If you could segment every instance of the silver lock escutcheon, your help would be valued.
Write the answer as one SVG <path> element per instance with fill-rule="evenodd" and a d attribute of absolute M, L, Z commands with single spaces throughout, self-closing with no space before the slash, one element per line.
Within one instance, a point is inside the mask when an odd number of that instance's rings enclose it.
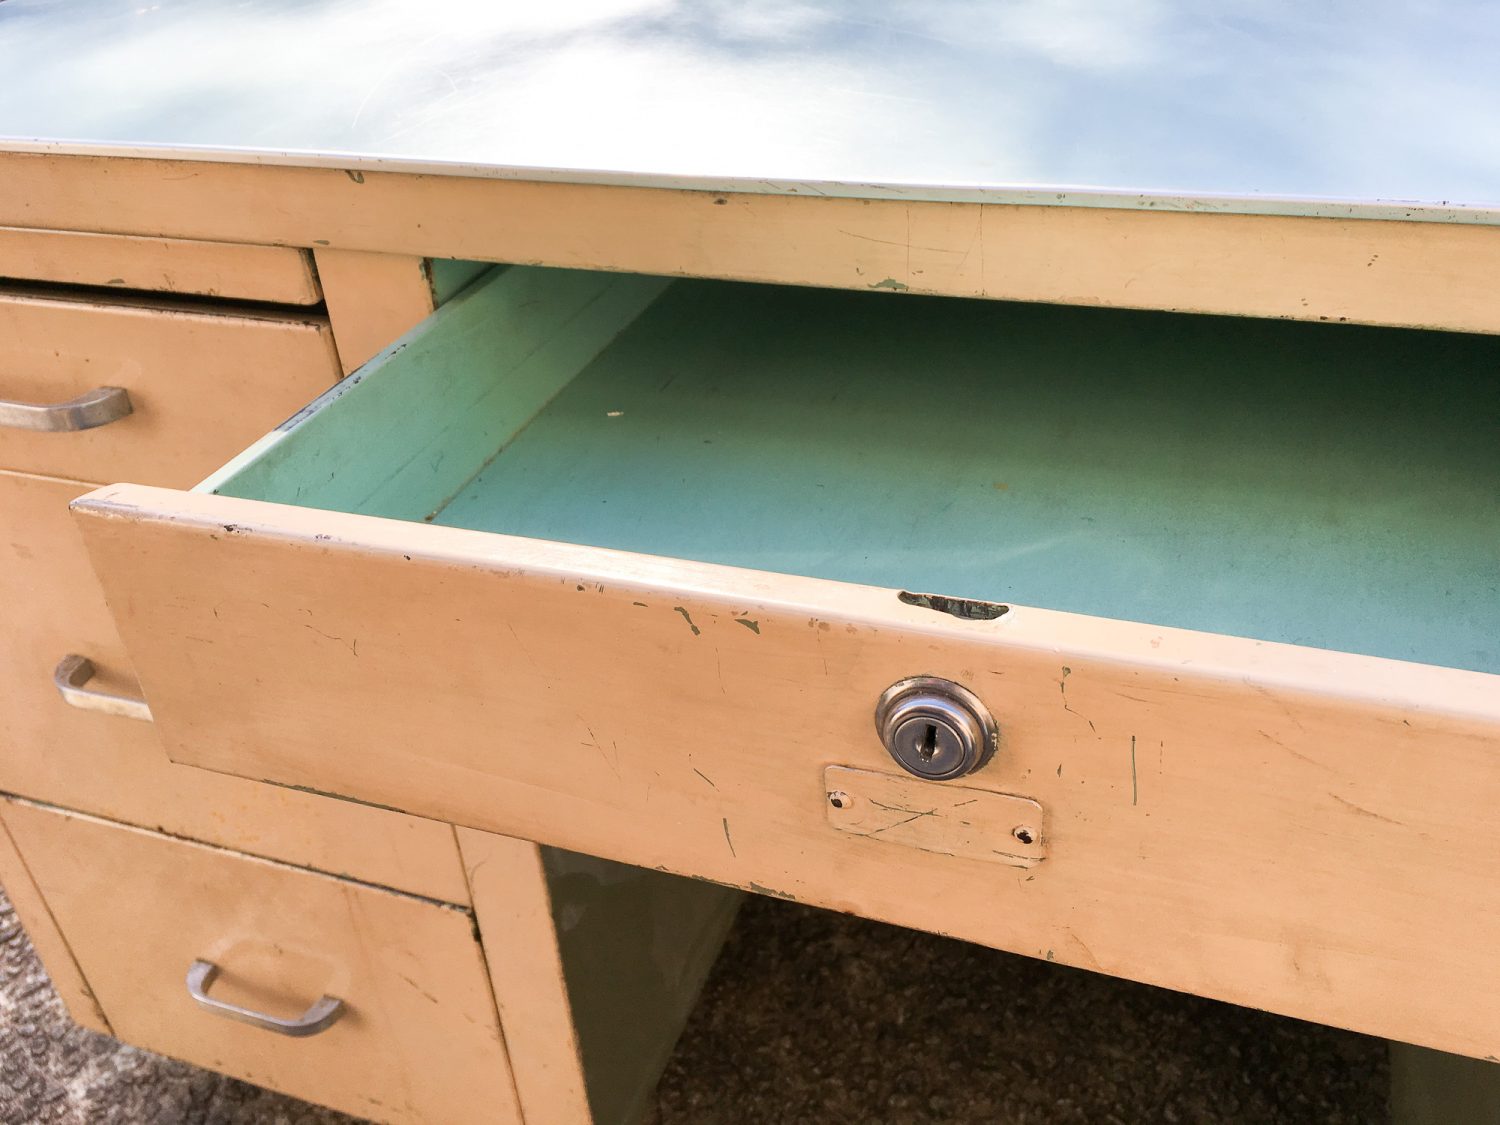
<path fill-rule="evenodd" d="M 939 677 L 919 676 L 901 680 L 882 693 L 875 712 L 876 727 L 885 746 L 897 762 L 907 771 L 926 780 L 952 780 L 972 772 L 986 763 L 997 748 L 998 724 L 980 699 L 961 685 Z"/>

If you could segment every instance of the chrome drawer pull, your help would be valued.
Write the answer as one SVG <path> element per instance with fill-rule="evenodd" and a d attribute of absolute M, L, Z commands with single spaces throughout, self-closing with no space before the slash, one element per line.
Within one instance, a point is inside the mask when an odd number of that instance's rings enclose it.
<path fill-rule="evenodd" d="M 67 432 L 85 430 L 105 425 L 128 416 L 133 410 L 127 390 L 119 387 L 100 387 L 66 402 L 51 404 L 34 404 L 0 399 L 0 427 L 49 432 Z"/>
<path fill-rule="evenodd" d="M 324 1031 L 339 1019 L 345 1010 L 344 1001 L 325 994 L 302 1015 L 294 1019 L 282 1019 L 208 997 L 207 991 L 219 973 L 219 968 L 212 962 L 199 959 L 194 961 L 187 974 L 186 981 L 189 996 L 201 1007 L 218 1015 L 291 1037 L 308 1037 Z"/>
<path fill-rule="evenodd" d="M 63 657 L 55 667 L 53 675 L 54 683 L 59 693 L 68 704 L 81 709 L 150 722 L 153 714 L 145 701 L 96 690 L 89 690 L 85 686 L 95 674 L 95 668 L 88 658 L 73 653 Z"/>

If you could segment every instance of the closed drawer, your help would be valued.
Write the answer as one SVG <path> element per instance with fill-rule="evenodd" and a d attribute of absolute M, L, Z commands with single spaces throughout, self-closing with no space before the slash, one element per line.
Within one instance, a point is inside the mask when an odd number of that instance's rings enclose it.
<path fill-rule="evenodd" d="M 139 487 L 106 488 L 75 507 L 173 759 L 343 794 L 469 825 L 737 885 L 1332 1024 L 1483 1056 L 1500 1045 L 1500 820 L 1500 600 L 1497 591 L 1500 340 L 683 282 L 513 269 L 469 292 L 191 494 Z M 923 674 L 961 683 L 999 718 L 999 753 L 958 782 L 922 782 L 900 772 L 877 739 L 872 711 L 887 686 Z"/>
<path fill-rule="evenodd" d="M 35 281 L 293 305 L 316 305 L 322 296 L 309 252 L 300 249 L 120 235 L 0 227 L 0 281 Z"/>
<path fill-rule="evenodd" d="M 185 486 L 201 478 L 248 442 L 337 379 L 338 365 L 326 320 L 318 316 L 212 312 L 200 306 L 121 301 L 108 303 L 16 291 L 0 291 L 0 468 L 90 480 L 148 481 Z M 96 404 L 88 417 L 65 422 L 63 405 L 108 388 L 121 388 L 128 398 L 128 414 L 118 394 Z M 69 432 L 40 432 L 27 426 L 84 423 L 90 427 Z"/>
<path fill-rule="evenodd" d="M 139 688 L 66 505 L 92 486 L 64 480 L 0 472 L 0 606 L 5 606 L 0 652 L 0 790 L 219 845 L 358 878 L 447 901 L 467 902 L 467 887 L 448 825 L 169 763 L 152 723 L 70 706 L 53 686 L 53 668 L 68 653 L 87 657 L 97 669 L 86 689 L 139 698 Z"/>
<path fill-rule="evenodd" d="M 518 1122 L 519 1118 L 509 1067 L 472 915 L 468 911 L 10 799 L 0 812 L 116 1036 L 130 1043 L 364 1117 L 393 1122 Z M 230 1004 L 281 1020 L 296 1020 L 326 995 L 340 1004 L 331 1024 L 310 1034 L 292 1035 L 239 1021 L 194 1002 L 186 978 L 198 960 L 214 965 L 218 973 L 198 990 L 212 1002 Z"/>

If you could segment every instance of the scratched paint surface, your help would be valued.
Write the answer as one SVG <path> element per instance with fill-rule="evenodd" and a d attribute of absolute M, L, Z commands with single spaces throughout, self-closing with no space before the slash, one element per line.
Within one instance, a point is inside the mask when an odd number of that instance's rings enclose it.
<path fill-rule="evenodd" d="M 1036 800 L 959 785 L 937 785 L 906 775 L 832 766 L 823 773 L 828 824 L 839 830 L 894 845 L 1016 867 L 1033 867 L 1046 857 L 1043 807 Z"/>

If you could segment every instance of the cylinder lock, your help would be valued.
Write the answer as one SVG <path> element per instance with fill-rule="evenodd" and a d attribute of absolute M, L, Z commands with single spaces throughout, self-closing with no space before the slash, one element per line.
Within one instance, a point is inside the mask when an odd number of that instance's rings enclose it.
<path fill-rule="evenodd" d="M 997 746 L 998 726 L 988 709 L 972 692 L 958 684 L 938 677 L 920 676 L 901 680 L 882 693 L 875 712 L 876 727 L 884 744 L 896 761 L 910 773 L 928 780 L 951 780 L 972 772 L 987 762 Z"/>

